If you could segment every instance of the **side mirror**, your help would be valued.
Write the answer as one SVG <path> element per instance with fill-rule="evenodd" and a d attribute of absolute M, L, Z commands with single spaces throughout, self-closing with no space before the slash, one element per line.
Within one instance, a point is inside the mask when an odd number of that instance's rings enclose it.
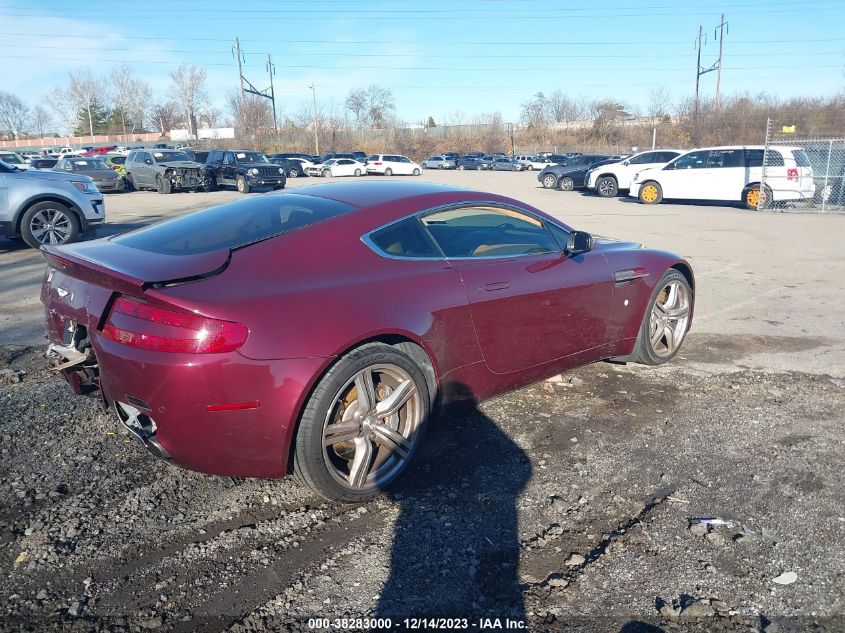
<path fill-rule="evenodd" d="M 579 231 L 574 231 L 569 234 L 565 252 L 570 255 L 579 255 L 591 251 L 595 241 L 590 233 Z"/>
<path fill-rule="evenodd" d="M 622 162 L 623 167 L 624 166 L 629 166 L 630 162 L 629 160 L 626 160 Z"/>

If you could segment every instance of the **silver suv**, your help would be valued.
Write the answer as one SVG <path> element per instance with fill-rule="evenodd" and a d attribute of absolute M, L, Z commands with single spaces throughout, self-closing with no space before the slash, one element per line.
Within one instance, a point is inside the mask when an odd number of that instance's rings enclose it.
<path fill-rule="evenodd" d="M 12 238 L 20 237 L 31 247 L 38 248 L 43 244 L 63 244 L 77 241 L 81 234 L 93 231 L 105 222 L 105 209 L 103 197 L 91 178 L 77 174 L 35 170 L 21 170 L 10 164 L 0 161 L 0 235 Z"/>

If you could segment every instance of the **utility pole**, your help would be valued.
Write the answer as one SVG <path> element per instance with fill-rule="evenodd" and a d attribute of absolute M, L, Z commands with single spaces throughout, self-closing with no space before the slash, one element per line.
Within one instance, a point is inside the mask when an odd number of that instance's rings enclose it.
<path fill-rule="evenodd" d="M 706 41 L 703 35 L 703 29 L 700 25 L 697 41 L 697 54 L 696 75 L 695 96 L 693 126 L 693 143 L 698 144 L 698 128 L 699 106 L 699 99 L 700 77 L 705 74 L 717 70 L 718 61 L 706 69 L 701 66 L 701 58 L 702 40 Z"/>
<path fill-rule="evenodd" d="M 273 78 L 275 72 L 275 68 L 272 62 L 270 54 L 268 54 L 267 61 L 267 65 L 270 81 L 270 99 L 272 104 L 274 128 L 274 132 L 278 133 L 277 113 L 276 112 Z"/>
<path fill-rule="evenodd" d="M 716 103 L 716 108 L 720 109 L 720 89 L 722 69 L 723 53 L 723 44 L 725 29 L 728 25 L 723 14 L 721 16 L 720 24 L 717 28 L 719 29 L 719 56 L 717 64 L 717 78 L 716 95 L 715 99 Z"/>
<path fill-rule="evenodd" d="M 236 37 L 235 48 L 234 53 L 237 59 L 239 71 L 240 93 L 241 102 L 243 102 L 245 98 L 245 94 L 244 79 L 242 67 L 242 55 L 238 37 Z"/>
<path fill-rule="evenodd" d="M 313 125 L 314 131 L 315 152 L 319 157 L 319 148 L 318 131 L 319 123 L 317 109 L 316 93 L 314 84 L 312 83 L 308 85 L 312 92 L 313 101 L 314 119 Z"/>

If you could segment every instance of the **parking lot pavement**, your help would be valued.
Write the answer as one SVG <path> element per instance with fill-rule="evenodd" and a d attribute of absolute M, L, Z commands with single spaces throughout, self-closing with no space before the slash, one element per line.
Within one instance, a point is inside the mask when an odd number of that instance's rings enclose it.
<path fill-rule="evenodd" d="M 154 627 L 188 631 L 307 630 L 307 617 L 436 615 L 514 617 L 536 630 L 633 631 L 688 630 L 773 631 L 845 631 L 845 546 L 845 471 L 842 467 L 845 412 L 843 252 L 845 217 L 753 213 L 731 208 L 678 205 L 649 206 L 539 189 L 532 174 L 432 172 L 422 178 L 502 193 L 527 201 L 582 229 L 677 251 L 691 260 L 697 274 L 696 316 L 685 348 L 671 364 L 657 368 L 599 364 L 495 398 L 470 411 L 449 412 L 433 426 L 416 461 L 390 494 L 359 507 L 323 503 L 289 480 L 229 482 L 156 463 L 93 401 L 77 398 L 46 367 L 37 349 L 22 346 L 39 343 L 38 278 L 43 266 L 37 253 L 0 243 L 2 349 L 0 406 L 0 631 L 77 627 L 83 629 Z M 140 224 L 239 196 L 232 193 L 107 196 L 110 221 L 123 226 Z M 690 529 L 690 517 L 720 517 L 726 524 Z M 798 577 L 792 584 L 778 584 L 789 571 Z"/>

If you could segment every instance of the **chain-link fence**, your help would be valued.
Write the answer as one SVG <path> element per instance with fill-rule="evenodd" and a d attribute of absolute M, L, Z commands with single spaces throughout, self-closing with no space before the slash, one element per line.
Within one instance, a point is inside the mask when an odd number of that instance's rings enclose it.
<path fill-rule="evenodd" d="M 766 134 L 761 183 L 761 194 L 757 210 L 768 208 L 783 210 L 794 209 L 825 213 L 845 213 L 845 138 L 794 139 L 794 127 L 780 125 L 770 120 Z"/>

